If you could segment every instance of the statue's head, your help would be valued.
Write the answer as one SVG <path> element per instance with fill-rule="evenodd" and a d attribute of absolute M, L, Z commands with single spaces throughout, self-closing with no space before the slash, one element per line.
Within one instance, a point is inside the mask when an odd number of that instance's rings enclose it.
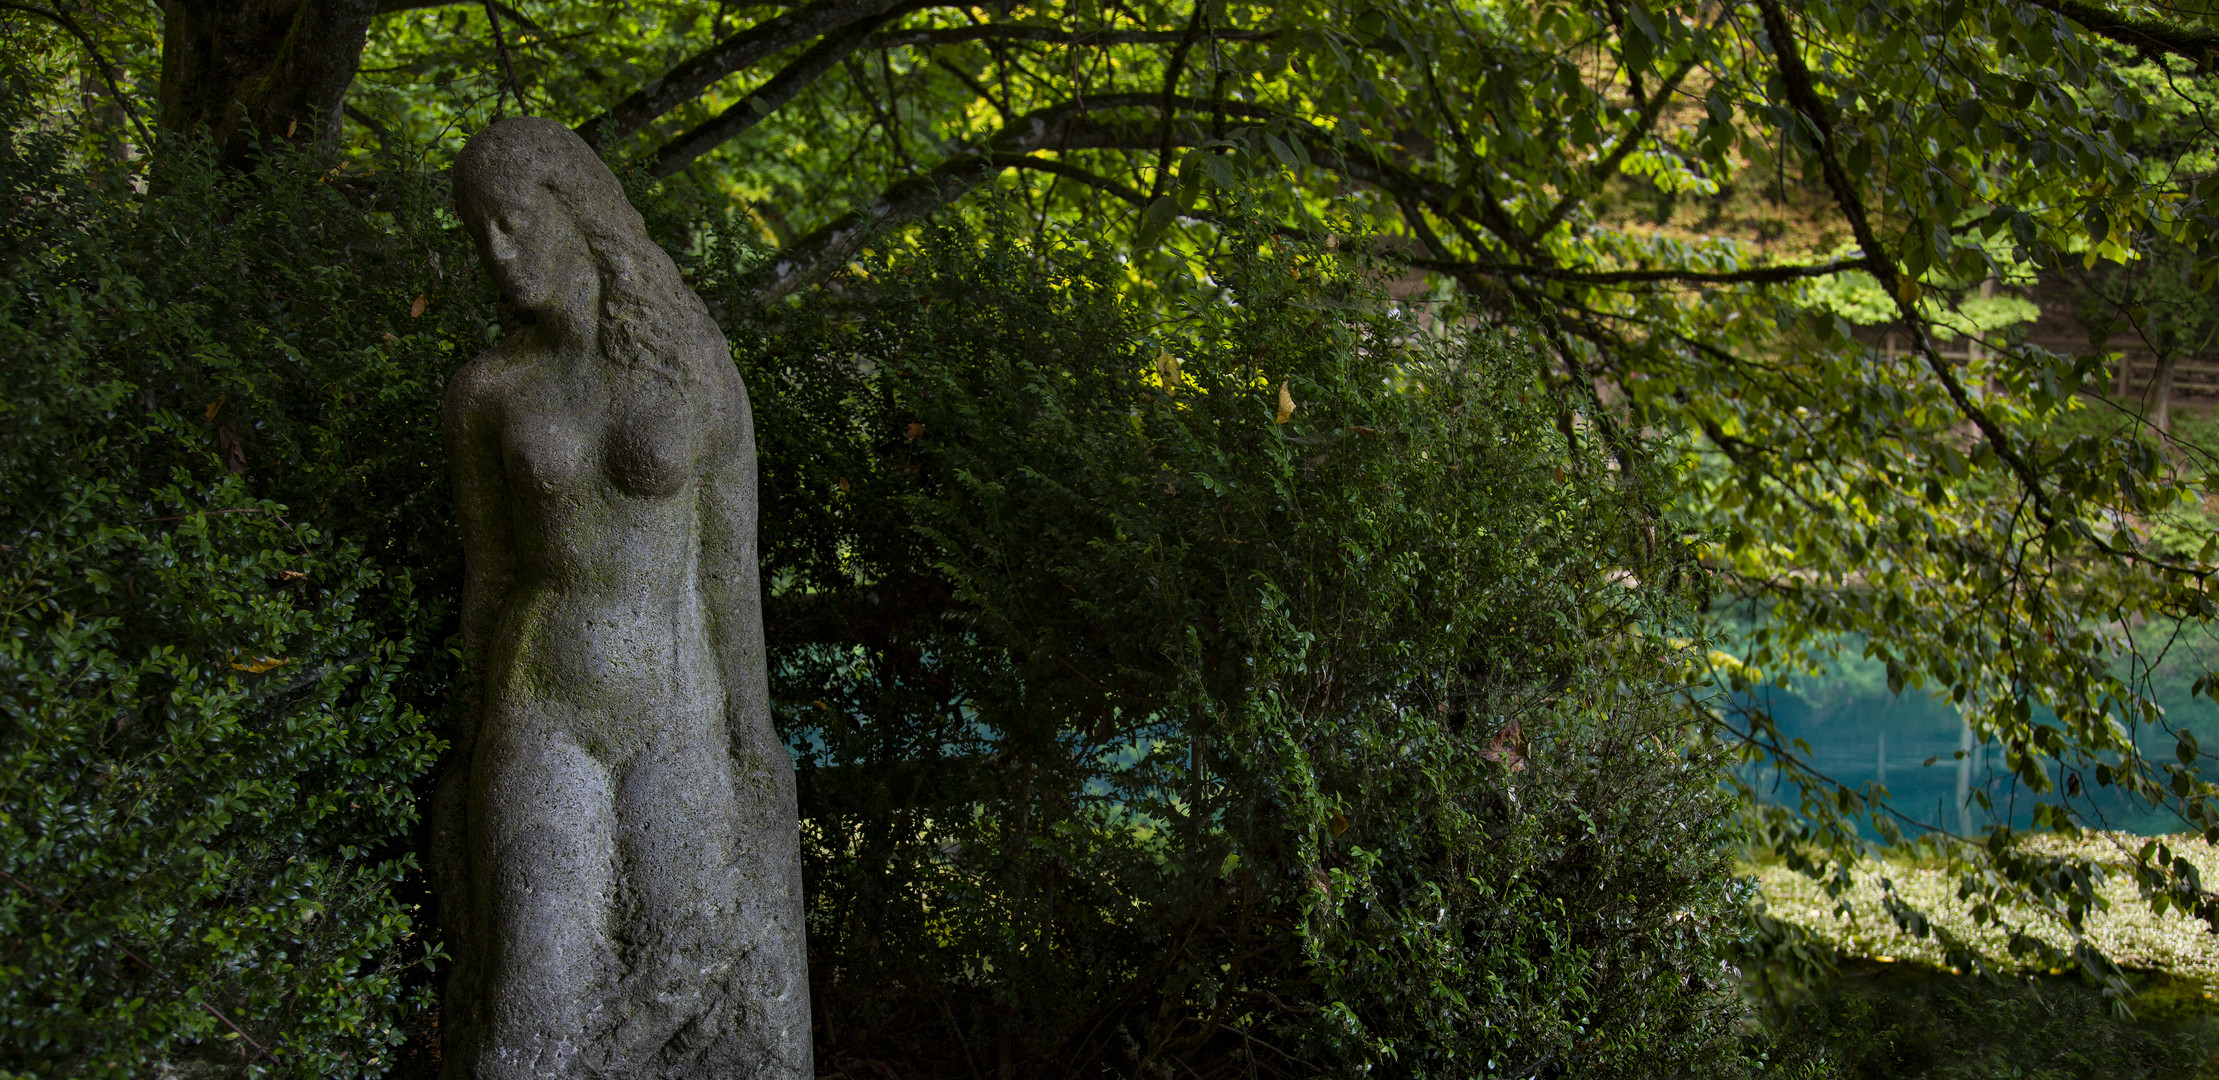
<path fill-rule="evenodd" d="M 595 257 L 579 219 L 588 216 L 637 218 L 608 169 L 577 135 L 561 125 L 541 118 L 521 117 L 497 121 L 472 139 L 456 162 L 453 179 L 456 206 L 505 300 L 523 310 L 536 313 L 572 303 L 592 304 L 598 284 Z"/>
<path fill-rule="evenodd" d="M 471 139 L 452 168 L 455 205 L 506 301 L 536 316 L 567 308 L 599 323 L 602 348 L 616 361 L 633 364 L 671 361 L 679 342 L 669 330 L 709 323 L 704 307 L 683 282 L 671 260 L 646 234 L 643 220 L 627 200 L 620 184 L 595 152 L 569 128 L 541 117 L 515 117 L 495 121 Z"/>

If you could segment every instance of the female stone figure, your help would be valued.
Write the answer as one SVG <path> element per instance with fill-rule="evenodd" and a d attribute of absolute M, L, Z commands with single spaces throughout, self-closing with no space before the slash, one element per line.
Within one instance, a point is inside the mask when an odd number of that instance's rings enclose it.
<path fill-rule="evenodd" d="M 792 762 L 770 725 L 759 605 L 754 456 L 749 403 L 723 337 L 596 155 L 566 127 L 537 117 L 498 120 L 470 141 L 452 171 L 456 205 L 503 297 L 508 334 L 451 379 L 443 414 L 466 559 L 462 630 L 479 675 L 471 725 L 439 802 L 438 866 L 457 962 L 446 994 L 444 1076 L 477 1080 L 540 1077 L 808 1079 L 812 1074 Z"/>

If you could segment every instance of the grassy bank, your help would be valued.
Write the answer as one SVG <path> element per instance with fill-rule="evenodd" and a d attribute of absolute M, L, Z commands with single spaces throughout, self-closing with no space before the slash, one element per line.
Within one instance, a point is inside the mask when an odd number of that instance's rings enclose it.
<path fill-rule="evenodd" d="M 1968 902 L 1958 898 L 1960 878 L 1936 861 L 1869 860 L 1855 869 L 1853 886 L 1836 899 L 1819 883 L 1778 864 L 1751 867 L 1769 914 L 1808 930 L 1841 954 L 1839 973 L 1778 1016 L 1779 1074 L 1861 1080 L 2008 1078 L 2029 1080 L 2219 1077 L 2219 934 L 2174 910 L 2156 915 L 2138 895 L 2131 877 L 2117 871 L 2149 837 L 2091 833 L 2070 839 L 2047 835 L 2020 838 L 2029 854 L 2090 857 L 2108 869 L 2080 933 L 2127 970 L 2131 997 L 2108 997 L 2093 980 L 2043 967 L 2006 947 L 2012 928 L 2069 951 L 2075 932 L 2060 920 L 2027 907 L 2003 912 L 2004 927 L 1975 925 Z M 1949 968 L 1936 935 L 1914 936 L 1890 915 L 1883 901 L 1889 889 L 1936 928 L 1971 947 L 2001 975 L 1984 979 Z M 2219 873 L 2219 851 L 2193 837 L 2160 837 L 2173 853 L 2194 863 L 2208 881 Z"/>
<path fill-rule="evenodd" d="M 1840 899 L 1828 895 L 1822 884 L 1778 864 L 1752 868 L 1769 913 L 1834 942 L 1844 956 L 1881 964 L 1899 963 L 1947 968 L 1937 937 L 1912 935 L 1888 913 L 1883 899 L 1891 885 L 1896 898 L 1923 913 L 1933 926 L 1968 944 L 1999 970 L 2020 974 L 2041 973 L 2028 958 L 2012 956 L 2007 947 L 2011 928 L 2068 951 L 2075 945 L 2073 930 L 2061 921 L 2028 907 L 2003 912 L 2004 927 L 1975 925 L 1966 903 L 1958 898 L 1960 877 L 1937 862 L 1867 860 L 1855 870 L 1855 884 Z M 2163 974 L 2198 984 L 2205 998 L 2219 991 L 2219 938 L 2206 925 L 2175 910 L 2154 914 L 2122 869 L 2142 844 L 2154 839 L 2194 864 L 2207 882 L 2219 880 L 2219 852 L 2198 838 L 2183 836 L 2149 838 L 2128 834 L 2091 832 L 2073 840 L 2047 834 L 2021 836 L 2022 850 L 2042 855 L 2088 857 L 2110 871 L 2096 887 L 2097 901 L 2081 929 L 2087 941 L 2128 970 Z"/>

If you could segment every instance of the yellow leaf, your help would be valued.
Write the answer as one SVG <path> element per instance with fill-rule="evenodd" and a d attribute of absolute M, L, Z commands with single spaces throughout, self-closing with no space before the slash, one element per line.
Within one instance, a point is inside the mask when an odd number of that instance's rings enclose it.
<path fill-rule="evenodd" d="M 234 663 L 230 665 L 233 669 L 258 674 L 266 672 L 289 662 L 289 658 L 278 658 L 264 657 L 250 664 L 240 664 Z"/>
<path fill-rule="evenodd" d="M 204 411 L 204 420 L 209 421 L 213 420 L 227 400 L 227 395 L 223 395 L 207 405 Z"/>
<path fill-rule="evenodd" d="M 293 118 L 289 123 L 286 133 L 286 138 L 292 138 L 297 130 L 298 123 L 297 118 Z"/>
<path fill-rule="evenodd" d="M 1166 350 L 1160 350 L 1156 362 L 1157 372 L 1167 393 L 1176 393 L 1181 380 L 1181 366 L 1179 360 Z"/>
<path fill-rule="evenodd" d="M 1283 425 L 1288 422 L 1296 407 L 1296 402 L 1292 396 L 1288 382 L 1283 381 L 1278 392 L 1278 402 L 1275 423 Z"/>
<path fill-rule="evenodd" d="M 421 317 L 428 308 L 428 294 L 420 293 L 415 299 L 410 308 L 409 313 L 411 318 Z"/>

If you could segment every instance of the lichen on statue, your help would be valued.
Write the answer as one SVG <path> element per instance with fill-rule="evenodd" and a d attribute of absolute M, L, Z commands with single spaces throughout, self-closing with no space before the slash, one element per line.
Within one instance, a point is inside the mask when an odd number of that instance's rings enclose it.
<path fill-rule="evenodd" d="M 452 172 L 456 205 L 503 297 L 507 334 L 450 380 L 444 419 L 466 562 L 462 625 L 472 676 L 468 717 L 435 807 L 435 868 L 455 965 L 445 994 L 443 1066 L 447 1077 L 808 1078 L 812 1071 L 792 762 L 769 722 L 756 553 L 755 458 L 748 401 L 723 336 L 596 155 L 569 129 L 541 118 L 498 120 L 469 141 Z"/>

